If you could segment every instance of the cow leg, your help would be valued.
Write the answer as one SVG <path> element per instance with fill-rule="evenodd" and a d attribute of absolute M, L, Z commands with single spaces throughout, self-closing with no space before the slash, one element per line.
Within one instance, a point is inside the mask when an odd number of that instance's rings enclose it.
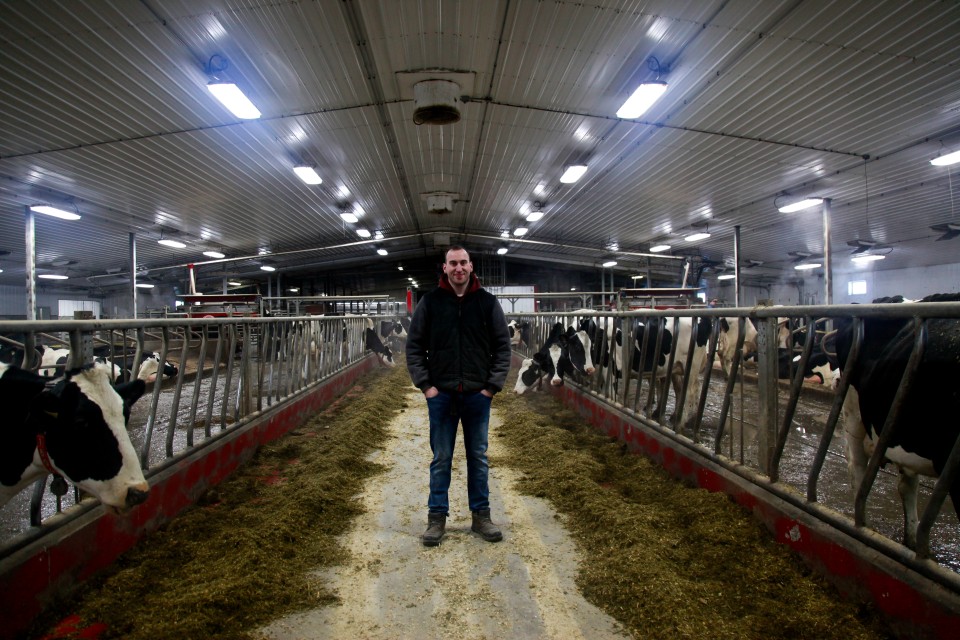
<path fill-rule="evenodd" d="M 902 501 L 904 520 L 904 545 L 911 549 L 915 549 L 918 523 L 917 497 L 919 478 L 916 474 L 899 466 L 899 474 L 897 487 Z"/>
<path fill-rule="evenodd" d="M 855 388 L 850 386 L 842 410 L 842 418 L 844 427 L 845 445 L 850 480 L 854 493 L 858 490 L 864 476 L 868 460 L 864 446 L 866 432 L 861 418 L 859 406 L 859 397 Z"/>

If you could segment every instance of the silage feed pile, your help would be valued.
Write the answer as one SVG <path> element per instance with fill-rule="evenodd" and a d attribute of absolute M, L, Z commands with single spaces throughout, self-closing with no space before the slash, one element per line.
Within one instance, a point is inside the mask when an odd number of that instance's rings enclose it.
<path fill-rule="evenodd" d="M 519 492 L 548 499 L 575 540 L 583 559 L 576 584 L 586 599 L 616 619 L 640 639 L 839 639 L 893 637 L 872 610 L 842 601 L 832 586 L 810 572 L 788 548 L 774 542 L 768 531 L 727 496 L 681 485 L 644 457 L 629 453 L 624 445 L 596 431 L 547 392 L 522 395 L 505 394 L 497 401 L 504 423 L 494 436 L 503 440 L 509 453 L 490 466 L 509 465 L 521 474 Z"/>

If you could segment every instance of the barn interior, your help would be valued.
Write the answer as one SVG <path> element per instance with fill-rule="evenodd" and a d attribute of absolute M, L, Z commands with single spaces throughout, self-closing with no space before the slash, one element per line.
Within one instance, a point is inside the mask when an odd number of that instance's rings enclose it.
<path fill-rule="evenodd" d="M 898 0 L 729 2 L 472 0 L 461 2 L 323 0 L 307 1 L 143 0 L 123 3 L 23 1 L 0 3 L 0 176 L 0 286 L 22 307 L 21 289 L 29 273 L 41 289 L 102 298 L 153 285 L 150 296 L 167 300 L 191 290 L 188 268 L 192 263 L 197 292 L 403 295 L 434 283 L 443 246 L 458 242 L 472 249 L 486 283 L 532 285 L 542 292 L 688 284 L 732 302 L 734 285 L 800 283 L 816 303 L 831 302 L 848 280 L 868 280 L 867 302 L 877 280 L 954 282 L 960 221 L 951 165 L 936 164 L 959 150 L 960 8 L 956 4 Z M 233 115 L 210 90 L 233 84 L 260 114 Z M 663 90 L 646 111 L 622 109 L 641 87 Z M 778 209 L 812 197 L 824 202 L 789 214 Z M 32 206 L 53 207 L 80 219 L 53 218 Z M 584 167 L 578 180 L 564 175 L 570 167 Z"/>

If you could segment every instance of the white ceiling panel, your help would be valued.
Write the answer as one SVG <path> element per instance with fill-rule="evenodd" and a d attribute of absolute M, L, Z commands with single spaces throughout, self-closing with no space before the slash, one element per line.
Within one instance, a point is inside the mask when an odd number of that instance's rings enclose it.
<path fill-rule="evenodd" d="M 834 269 L 848 270 L 849 241 L 868 238 L 887 245 L 875 270 L 956 262 L 960 240 L 941 241 L 932 224 L 960 223 L 957 169 L 930 165 L 929 159 L 960 147 L 960 5 L 916 0 L 784 1 L 478 0 L 145 0 L 23 0 L 0 3 L 0 248 L 0 284 L 23 284 L 25 206 L 43 202 L 78 211 L 84 219 L 73 223 L 37 216 L 37 257 L 48 268 L 64 268 L 80 290 L 128 268 L 131 233 L 137 241 L 137 263 L 159 281 L 184 282 L 188 262 L 216 287 L 225 275 L 262 283 L 258 254 L 268 249 L 284 280 L 307 279 L 338 294 L 405 288 L 401 262 L 431 280 L 442 241 L 464 242 L 484 258 L 506 244 L 510 279 L 523 282 L 524 272 L 577 265 L 592 273 L 616 242 L 624 271 L 650 267 L 665 286 L 680 276 L 680 259 L 643 257 L 651 244 L 665 239 L 699 268 L 732 258 L 734 228 L 741 229 L 743 257 L 762 261 L 764 278 L 795 277 L 790 251 L 823 252 L 821 211 L 779 215 L 774 205 L 809 194 L 831 199 Z M 459 122 L 415 125 L 414 85 L 423 80 L 454 80 Z M 263 113 L 257 120 L 238 121 L 205 88 L 214 76 L 236 82 Z M 659 78 L 669 84 L 664 96 L 641 118 L 623 121 L 614 114 L 638 83 Z M 314 166 L 324 183 L 308 187 L 291 172 L 298 163 Z M 558 182 L 565 165 L 587 163 L 588 173 L 575 185 Z M 712 238 L 694 246 L 681 241 L 693 225 L 708 225 Z M 427 196 L 449 196 L 450 213 L 429 212 Z M 161 234 L 178 236 L 189 247 L 172 251 L 156 244 Z M 229 258 L 206 265 L 200 250 L 220 248 Z M 523 217 L 537 202 L 545 216 L 528 224 Z M 522 224 L 530 229 L 524 238 L 500 238 Z M 360 238 L 357 228 L 383 233 L 383 240 Z M 341 220 L 344 210 L 361 213 L 357 224 Z M 374 245 L 389 249 L 385 259 L 374 254 Z"/>

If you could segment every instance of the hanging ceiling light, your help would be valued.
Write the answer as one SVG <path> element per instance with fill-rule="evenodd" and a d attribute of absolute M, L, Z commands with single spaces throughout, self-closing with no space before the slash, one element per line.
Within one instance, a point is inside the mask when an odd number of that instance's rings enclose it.
<path fill-rule="evenodd" d="M 609 268 L 617 265 L 617 261 L 613 260 L 609 260 L 600 265 L 604 268 Z"/>
<path fill-rule="evenodd" d="M 509 252 L 507 247 L 501 247 L 497 249 L 497 254 L 500 255 L 504 255 Z"/>
<path fill-rule="evenodd" d="M 561 183 L 569 184 L 577 182 L 585 173 L 588 167 L 585 165 L 570 165 L 566 167 L 564 172 L 560 178 Z"/>
<path fill-rule="evenodd" d="M 213 250 L 209 250 L 202 252 L 203 255 L 212 258 L 216 259 L 220 259 L 225 258 L 225 254 L 221 252 Z"/>
<path fill-rule="evenodd" d="M 185 248 L 186 244 L 180 241 L 169 238 L 164 238 L 164 232 L 161 228 L 161 235 L 158 244 L 174 248 Z"/>
<path fill-rule="evenodd" d="M 960 162 L 960 150 L 944 155 L 939 156 L 929 161 L 931 164 L 937 166 L 944 166 L 954 164 Z"/>
<path fill-rule="evenodd" d="M 857 264 L 863 264 L 884 259 L 886 256 L 882 254 L 868 254 L 862 254 L 856 255 L 851 258 L 851 261 Z"/>
<path fill-rule="evenodd" d="M 300 165 L 295 167 L 294 166 L 294 171 L 299 178 L 305 183 L 309 185 L 317 185 L 322 184 L 322 178 L 317 173 L 314 166 Z"/>
<path fill-rule="evenodd" d="M 617 117 L 624 119 L 633 119 L 642 116 L 663 94 L 667 87 L 667 83 L 660 80 L 661 70 L 659 60 L 652 56 L 647 60 L 648 68 L 658 73 L 655 80 L 642 83 L 623 104 L 616 113 Z"/>
<path fill-rule="evenodd" d="M 54 207 L 47 205 L 31 205 L 30 207 L 31 211 L 55 217 L 66 220 L 77 220 L 82 219 L 80 215 L 76 213 L 70 212 Z"/>
<path fill-rule="evenodd" d="M 801 263 L 794 265 L 794 270 L 810 270 L 818 268 L 822 266 L 822 263 L 811 262 L 809 263 Z"/>
<path fill-rule="evenodd" d="M 382 248 L 378 248 L 377 251 L 378 254 L 382 256 L 384 256 L 388 255 L 388 251 L 386 249 Z"/>
<path fill-rule="evenodd" d="M 368 238 L 372 235 L 370 231 L 364 228 L 357 228 L 356 231 L 357 235 L 364 238 Z"/>
<path fill-rule="evenodd" d="M 260 269 L 264 271 L 271 272 L 276 271 L 276 267 L 269 265 L 264 264 L 260 266 Z"/>
<path fill-rule="evenodd" d="M 823 198 L 807 198 L 778 208 L 778 211 L 782 213 L 790 213 L 798 211 L 824 203 L 823 202 Z"/>
<path fill-rule="evenodd" d="M 238 87 L 235 83 L 223 80 L 216 76 L 227 68 L 228 64 L 227 59 L 219 55 L 213 55 L 207 63 L 207 73 L 214 77 L 207 85 L 208 90 L 239 119 L 255 119 L 260 117 L 261 113 Z"/>
<path fill-rule="evenodd" d="M 684 240 L 688 242 L 694 242 L 712 237 L 710 233 L 706 231 L 699 231 L 684 237 Z"/>
<path fill-rule="evenodd" d="M 657 253 L 662 252 L 669 250 L 672 246 L 665 244 L 658 244 L 650 247 L 649 252 L 653 253 Z"/>
<path fill-rule="evenodd" d="M 36 277 L 44 279 L 57 280 L 65 280 L 70 278 L 65 275 L 59 274 L 40 274 Z"/>
<path fill-rule="evenodd" d="M 528 229 L 524 227 L 518 227 L 513 231 L 513 235 L 519 237 L 525 235 L 528 231 Z"/>

